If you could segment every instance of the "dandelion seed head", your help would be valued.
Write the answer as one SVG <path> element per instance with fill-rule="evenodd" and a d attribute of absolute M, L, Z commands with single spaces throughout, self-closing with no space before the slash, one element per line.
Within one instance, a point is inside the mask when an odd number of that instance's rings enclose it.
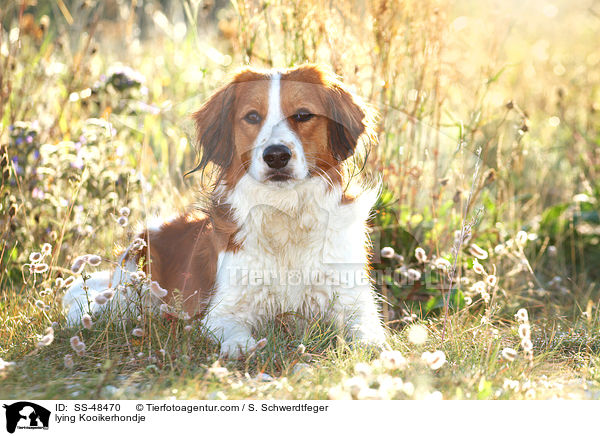
<path fill-rule="evenodd" d="M 48 243 L 44 243 L 41 249 L 41 251 L 43 255 L 47 255 L 51 254 L 52 249 L 52 245 Z"/>
<path fill-rule="evenodd" d="M 32 271 L 37 274 L 41 274 L 46 272 L 49 268 L 47 264 L 45 263 L 37 263 L 32 265 Z"/>
<path fill-rule="evenodd" d="M 413 383 L 411 382 L 404 382 L 402 386 L 402 392 L 406 394 L 407 396 L 412 397 L 415 391 L 415 387 Z"/>
<path fill-rule="evenodd" d="M 501 354 L 502 358 L 506 360 L 511 362 L 514 361 L 517 356 L 517 351 L 512 348 L 507 347 L 502 350 Z"/>
<path fill-rule="evenodd" d="M 364 378 L 360 377 L 351 377 L 353 378 L 346 379 L 343 383 L 344 388 L 349 391 L 353 398 L 358 398 L 361 391 L 369 389 L 368 385 Z"/>
<path fill-rule="evenodd" d="M 119 209 L 119 215 L 125 217 L 129 217 L 130 213 L 130 209 L 128 207 L 124 206 Z"/>
<path fill-rule="evenodd" d="M 52 330 L 45 335 L 44 335 L 38 343 L 38 346 L 41 347 L 50 345 L 54 340 L 54 334 Z"/>
<path fill-rule="evenodd" d="M 144 334 L 143 330 L 140 328 L 134 328 L 131 333 L 134 336 L 138 337 L 142 337 Z"/>
<path fill-rule="evenodd" d="M 131 244 L 129 248 L 129 251 L 133 253 L 139 252 L 142 248 L 146 247 L 147 245 L 145 240 L 141 238 L 136 238 Z"/>
<path fill-rule="evenodd" d="M 357 362 L 354 368 L 354 372 L 358 375 L 367 378 L 372 374 L 372 370 L 371 366 L 366 363 L 362 362 Z"/>
<path fill-rule="evenodd" d="M 528 322 L 528 313 L 526 309 L 522 308 L 518 310 L 515 316 L 516 320 L 519 322 L 524 323 Z"/>
<path fill-rule="evenodd" d="M 486 282 L 489 286 L 494 287 L 497 283 L 497 277 L 494 275 L 488 275 L 485 280 L 486 280 Z"/>
<path fill-rule="evenodd" d="M 160 286 L 158 282 L 154 281 L 152 281 L 150 285 L 150 289 L 153 295 L 154 295 L 159 298 L 163 298 L 167 296 L 168 292 L 168 291 L 164 289 Z"/>
<path fill-rule="evenodd" d="M 64 280 L 60 277 L 55 280 L 55 286 L 59 289 L 61 289 L 64 285 Z"/>
<path fill-rule="evenodd" d="M 420 247 L 417 247 L 415 251 L 415 256 L 417 259 L 419 263 L 425 263 L 427 260 L 427 256 L 424 249 Z"/>
<path fill-rule="evenodd" d="M 523 248 L 526 244 L 528 239 L 528 236 L 526 232 L 521 230 L 521 231 L 518 232 L 516 236 L 515 241 L 519 247 Z"/>
<path fill-rule="evenodd" d="M 100 256 L 96 255 L 88 255 L 86 260 L 89 265 L 92 266 L 97 266 L 101 263 L 102 259 Z"/>
<path fill-rule="evenodd" d="M 108 301 L 106 297 L 102 294 L 98 294 L 94 299 L 95 303 L 101 306 L 105 304 Z"/>
<path fill-rule="evenodd" d="M 39 262 L 41 261 L 43 257 L 41 253 L 37 252 L 34 252 L 30 254 L 29 257 L 30 262 L 35 263 Z"/>
<path fill-rule="evenodd" d="M 64 366 L 69 369 L 70 369 L 74 366 L 74 362 L 71 354 L 66 354 L 64 357 Z"/>
<path fill-rule="evenodd" d="M 523 339 L 530 338 L 530 334 L 531 332 L 529 324 L 521 324 L 519 327 L 518 332 L 521 339 Z"/>
<path fill-rule="evenodd" d="M 93 323 L 90 315 L 88 314 L 84 314 L 81 319 L 81 321 L 83 325 L 86 329 L 90 329 L 92 327 Z"/>
<path fill-rule="evenodd" d="M 422 354 L 422 358 L 431 370 L 436 370 L 442 367 L 446 362 L 446 357 L 444 352 L 440 350 L 437 350 L 431 353 L 426 351 Z"/>
<path fill-rule="evenodd" d="M 128 222 L 128 218 L 124 216 L 120 216 L 117 220 L 117 224 L 122 227 L 123 227 L 127 226 Z"/>
<path fill-rule="evenodd" d="M 393 258 L 395 253 L 395 250 L 391 247 L 383 247 L 381 250 L 381 257 L 386 258 Z"/>
<path fill-rule="evenodd" d="M 484 260 L 488 258 L 488 252 L 477 245 L 473 243 L 469 247 L 469 253 L 475 257 L 481 260 Z"/>
<path fill-rule="evenodd" d="M 473 260 L 473 270 L 478 274 L 485 274 L 485 271 L 483 267 L 475 257 Z"/>
<path fill-rule="evenodd" d="M 112 299 L 115 293 L 116 292 L 112 289 L 108 289 L 99 294 L 101 295 L 107 300 L 108 300 Z"/>
<path fill-rule="evenodd" d="M 524 351 L 532 351 L 533 349 L 533 344 L 530 338 L 526 337 L 521 340 L 521 347 L 522 347 Z"/>
<path fill-rule="evenodd" d="M 408 340 L 415 345 L 419 345 L 423 344 L 427 341 L 428 333 L 426 328 L 421 324 L 412 324 L 408 329 Z"/>
<path fill-rule="evenodd" d="M 471 290 L 479 294 L 481 294 L 487 291 L 486 283 L 483 281 L 477 281 L 471 286 Z"/>
<path fill-rule="evenodd" d="M 69 277 L 63 282 L 63 287 L 67 287 L 71 286 L 74 282 L 75 281 L 75 277 L 73 276 Z"/>
<path fill-rule="evenodd" d="M 261 350 L 261 349 L 265 348 L 268 343 L 268 342 L 267 338 L 261 338 L 256 344 L 256 348 L 257 350 Z"/>
<path fill-rule="evenodd" d="M 385 368 L 390 370 L 399 369 L 404 369 L 407 367 L 408 363 L 407 359 L 403 356 L 401 352 L 397 350 L 385 350 L 381 352 L 380 357 L 379 358 Z"/>
<path fill-rule="evenodd" d="M 450 262 L 447 259 L 443 258 L 437 258 L 435 261 L 435 265 L 437 269 L 444 271 L 449 271 L 452 266 Z"/>
<path fill-rule="evenodd" d="M 409 268 L 406 272 L 406 274 L 409 280 L 413 282 L 420 280 L 421 276 L 421 272 L 415 269 L 411 268 Z"/>
<path fill-rule="evenodd" d="M 81 273 L 84 268 L 86 261 L 85 256 L 78 256 L 74 261 L 71 267 L 71 272 L 75 274 L 77 274 Z"/>

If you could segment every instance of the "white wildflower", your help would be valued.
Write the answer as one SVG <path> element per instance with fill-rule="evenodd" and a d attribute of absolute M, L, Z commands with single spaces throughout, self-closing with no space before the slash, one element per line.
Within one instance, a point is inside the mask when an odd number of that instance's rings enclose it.
<path fill-rule="evenodd" d="M 84 314 L 81 319 L 81 321 L 83 325 L 86 329 L 90 329 L 92 327 L 93 323 L 90 315 L 88 314 Z"/>
<path fill-rule="evenodd" d="M 391 247 L 383 247 L 381 250 L 381 257 L 386 258 L 393 258 L 395 253 L 394 249 Z"/>
<path fill-rule="evenodd" d="M 268 343 L 268 342 L 267 338 L 262 338 L 257 342 L 255 347 L 256 347 L 257 350 L 263 349 Z"/>
<path fill-rule="evenodd" d="M 372 370 L 371 366 L 366 363 L 362 362 L 357 362 L 354 368 L 354 372 L 359 375 L 363 377 L 367 378 L 372 374 Z"/>
<path fill-rule="evenodd" d="M 530 338 L 531 330 L 529 324 L 521 324 L 518 329 L 519 335 L 521 339 Z"/>
<path fill-rule="evenodd" d="M 380 355 L 380 360 L 385 368 L 390 370 L 399 369 L 404 369 L 407 367 L 408 363 L 407 359 L 403 356 L 401 352 L 396 350 L 383 350 Z"/>
<path fill-rule="evenodd" d="M 470 254 L 476 257 L 481 260 L 484 260 L 488 258 L 488 252 L 477 245 L 475 244 L 471 244 L 469 248 L 469 250 Z"/>
<path fill-rule="evenodd" d="M 123 227 L 127 226 L 128 222 L 128 218 L 123 216 L 120 216 L 117 220 L 118 226 L 119 224 L 122 228 Z"/>
<path fill-rule="evenodd" d="M 526 244 L 528 239 L 528 236 L 526 232 L 524 231 L 519 231 L 516 236 L 515 241 L 519 247 L 523 248 Z"/>
<path fill-rule="evenodd" d="M 415 256 L 417 259 L 419 263 L 425 263 L 427 260 L 427 256 L 424 249 L 420 247 L 417 247 L 415 251 Z"/>
<path fill-rule="evenodd" d="M 408 332 L 408 340 L 412 343 L 418 345 L 424 344 L 427 340 L 428 334 L 427 329 L 421 324 L 414 324 L 409 327 Z"/>
<path fill-rule="evenodd" d="M 163 298 L 168 295 L 168 291 L 164 289 L 160 286 L 158 282 L 154 281 L 152 281 L 150 285 L 150 289 L 153 295 L 154 295 L 159 298 Z"/>
<path fill-rule="evenodd" d="M 443 258 L 438 258 L 435 260 L 435 264 L 436 268 L 440 270 L 447 271 L 453 266 L 451 264 L 447 259 Z"/>
<path fill-rule="evenodd" d="M 415 269 L 411 268 L 409 268 L 406 273 L 406 274 L 408 278 L 411 282 L 415 282 L 421 279 L 421 272 Z"/>
<path fill-rule="evenodd" d="M 102 294 L 98 294 L 94 299 L 94 300 L 97 304 L 101 306 L 105 304 L 109 300 Z"/>
<path fill-rule="evenodd" d="M 71 354 L 66 354 L 64 357 L 64 365 L 65 367 L 70 369 L 71 368 L 74 366 L 74 362 Z"/>
<path fill-rule="evenodd" d="M 75 259 L 71 267 L 71 272 L 75 274 L 77 274 L 81 273 L 86 263 L 87 255 L 83 256 L 80 256 Z"/>
<path fill-rule="evenodd" d="M 29 258 L 30 262 L 35 263 L 36 263 L 42 260 L 43 257 L 41 253 L 37 252 L 34 252 L 30 254 Z"/>
<path fill-rule="evenodd" d="M 102 259 L 100 256 L 96 255 L 88 255 L 86 260 L 89 265 L 93 266 L 97 266 L 101 263 Z"/>
<path fill-rule="evenodd" d="M 491 274 L 487 276 L 485 280 L 488 285 L 492 287 L 494 287 L 497 283 L 497 278 L 495 275 L 491 275 Z"/>
<path fill-rule="evenodd" d="M 48 243 L 44 243 L 41 249 L 41 252 L 44 256 L 47 255 L 51 254 L 52 249 L 52 245 Z"/>
<path fill-rule="evenodd" d="M 528 313 L 526 309 L 522 308 L 518 310 L 515 316 L 518 322 L 524 323 L 528 322 Z"/>
<path fill-rule="evenodd" d="M 501 354 L 503 359 L 504 359 L 511 362 L 517 357 L 517 351 L 512 348 L 507 347 L 502 350 Z"/>
<path fill-rule="evenodd" d="M 446 357 L 444 352 L 440 350 L 437 350 L 432 353 L 427 351 L 422 354 L 421 358 L 431 369 L 436 370 L 440 368 L 444 365 L 446 361 Z"/>
<path fill-rule="evenodd" d="M 478 274 L 485 274 L 485 271 L 483 267 L 475 257 L 473 260 L 473 270 Z"/>

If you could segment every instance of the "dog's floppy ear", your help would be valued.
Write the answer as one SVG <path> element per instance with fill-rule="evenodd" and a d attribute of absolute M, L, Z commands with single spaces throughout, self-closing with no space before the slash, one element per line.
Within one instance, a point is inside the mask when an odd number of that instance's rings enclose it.
<path fill-rule="evenodd" d="M 368 108 L 347 90 L 336 80 L 332 80 L 326 85 L 327 101 L 329 113 L 329 124 L 328 128 L 329 142 L 333 156 L 339 161 L 343 161 L 353 155 L 357 145 L 360 136 L 364 134 L 367 141 L 374 141 L 374 136 L 371 119 Z"/>
<path fill-rule="evenodd" d="M 198 143 L 198 148 L 201 153 L 201 160 L 197 167 L 190 172 L 205 169 L 209 162 L 225 169 L 231 162 L 234 150 L 233 111 L 235 96 L 235 83 L 231 83 L 221 88 L 210 97 L 198 111 L 193 114 L 193 118 L 196 126 L 196 132 Z"/>

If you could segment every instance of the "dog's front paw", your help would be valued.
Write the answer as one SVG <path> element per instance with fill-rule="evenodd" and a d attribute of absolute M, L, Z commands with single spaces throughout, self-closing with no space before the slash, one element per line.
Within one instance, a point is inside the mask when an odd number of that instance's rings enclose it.
<path fill-rule="evenodd" d="M 237 360 L 250 353 L 256 349 L 256 341 L 252 337 L 249 336 L 245 337 L 234 337 L 225 339 L 221 344 L 220 351 L 220 357 L 223 359 Z"/>
<path fill-rule="evenodd" d="M 370 326 L 360 326 L 352 332 L 353 340 L 354 343 L 362 348 L 368 348 L 379 352 L 390 348 L 387 343 L 386 334 L 384 328 L 379 325 L 372 325 Z"/>

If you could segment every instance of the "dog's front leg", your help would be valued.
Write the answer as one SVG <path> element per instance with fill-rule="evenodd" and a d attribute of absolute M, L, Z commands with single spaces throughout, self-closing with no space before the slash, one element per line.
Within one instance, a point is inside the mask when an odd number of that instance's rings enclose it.
<path fill-rule="evenodd" d="M 380 349 L 387 348 L 386 335 L 377 306 L 375 294 L 370 286 L 361 286 L 350 290 L 341 291 L 338 297 L 339 303 L 338 319 L 343 323 L 353 341 L 366 346 L 371 346 Z"/>
<path fill-rule="evenodd" d="M 220 343 L 220 358 L 237 359 L 253 351 L 256 346 L 256 341 L 252 338 L 251 331 L 248 325 L 240 318 L 224 308 L 218 305 L 213 307 L 205 317 L 203 323 L 207 329 L 211 332 Z"/>

